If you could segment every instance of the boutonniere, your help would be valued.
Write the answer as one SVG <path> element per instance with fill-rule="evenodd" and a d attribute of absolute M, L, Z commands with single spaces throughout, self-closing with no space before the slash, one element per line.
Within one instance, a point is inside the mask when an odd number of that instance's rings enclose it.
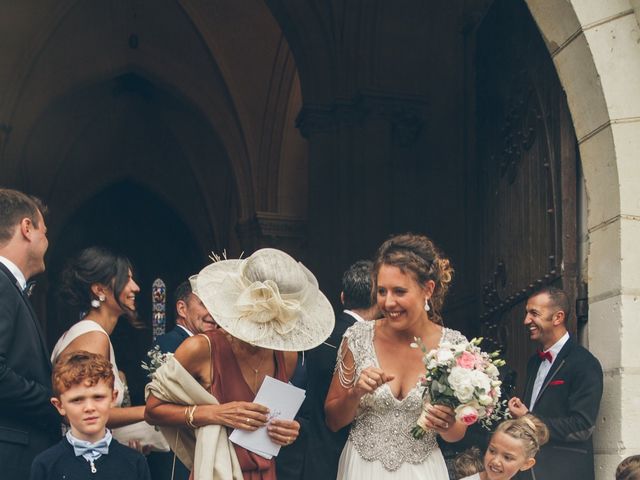
<path fill-rule="evenodd" d="M 557 386 L 562 385 L 566 382 L 563 380 L 552 380 L 549 385 L 552 386 Z"/>

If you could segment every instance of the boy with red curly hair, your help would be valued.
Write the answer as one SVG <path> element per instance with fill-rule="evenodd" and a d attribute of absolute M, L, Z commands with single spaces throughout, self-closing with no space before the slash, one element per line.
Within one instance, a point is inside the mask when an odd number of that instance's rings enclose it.
<path fill-rule="evenodd" d="M 51 402 L 61 415 L 68 419 L 70 428 L 65 437 L 57 444 L 38 455 L 32 464 L 30 480 L 51 480 L 63 478 L 78 478 L 132 480 L 151 480 L 145 457 L 134 450 L 119 444 L 112 436 L 106 425 L 109 415 L 109 410 L 118 393 L 114 389 L 114 376 L 110 362 L 99 355 L 84 351 L 77 351 L 61 356 L 54 368 L 52 376 L 53 395 Z"/>

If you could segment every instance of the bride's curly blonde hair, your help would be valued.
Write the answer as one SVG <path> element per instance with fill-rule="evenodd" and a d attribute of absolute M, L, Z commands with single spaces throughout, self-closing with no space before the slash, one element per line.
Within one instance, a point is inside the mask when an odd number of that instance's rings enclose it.
<path fill-rule="evenodd" d="M 431 309 L 430 318 L 434 323 L 443 324 L 441 313 L 445 298 L 453 278 L 454 270 L 449 261 L 427 236 L 408 233 L 393 236 L 384 242 L 379 248 L 375 259 L 373 271 L 373 285 L 372 296 L 375 302 L 377 294 L 377 278 L 379 270 L 382 265 L 396 266 L 404 273 L 410 272 L 421 286 L 431 279 L 435 284 L 434 292 L 429 301 Z"/>

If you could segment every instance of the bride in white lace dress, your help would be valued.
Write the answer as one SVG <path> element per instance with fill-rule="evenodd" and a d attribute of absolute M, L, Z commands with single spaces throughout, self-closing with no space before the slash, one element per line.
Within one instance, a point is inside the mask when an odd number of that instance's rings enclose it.
<path fill-rule="evenodd" d="M 384 315 L 383 319 L 373 322 L 358 322 L 346 331 L 339 351 L 335 374 L 325 404 L 327 424 L 334 431 L 351 424 L 349 438 L 340 458 L 337 478 L 350 480 L 367 479 L 404 479 L 449 480 L 444 460 L 436 441 L 437 434 L 451 443 L 464 437 L 466 425 L 456 421 L 452 410 L 448 407 L 428 405 L 427 425 L 429 429 L 421 440 L 414 439 L 410 432 L 422 410 L 423 404 L 418 379 L 424 372 L 421 350 L 409 346 L 418 336 L 429 349 L 435 348 L 443 341 L 454 343 L 466 341 L 460 333 L 442 326 L 440 312 L 453 272 L 448 260 L 443 257 L 428 238 L 420 235 L 406 234 L 393 237 L 385 242 L 378 251 L 373 274 L 378 307 Z"/>

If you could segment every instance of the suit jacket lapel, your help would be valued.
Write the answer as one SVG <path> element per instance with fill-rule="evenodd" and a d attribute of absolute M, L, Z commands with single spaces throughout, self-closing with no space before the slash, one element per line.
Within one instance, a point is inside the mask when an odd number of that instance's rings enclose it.
<path fill-rule="evenodd" d="M 527 367 L 527 382 L 525 387 L 524 396 L 524 401 L 527 406 L 531 405 L 531 399 L 533 390 L 533 386 L 535 382 L 536 375 L 541 362 L 537 356 L 532 356 Z"/>
<path fill-rule="evenodd" d="M 574 346 L 571 336 L 558 354 L 556 359 L 549 372 L 545 378 L 537 398 L 536 403 L 537 404 L 550 383 L 556 376 L 566 363 L 566 358 Z"/>
<path fill-rule="evenodd" d="M 175 327 L 178 329 L 179 338 L 181 342 L 185 340 L 190 336 L 184 328 L 179 327 Z"/>
<path fill-rule="evenodd" d="M 30 301 L 26 296 L 20 287 L 16 278 L 15 277 L 4 264 L 0 263 L 0 270 L 5 273 L 8 278 L 14 285 L 16 289 L 18 294 L 26 305 L 30 313 L 30 316 L 32 320 L 38 335 L 40 341 L 40 345 L 45 358 L 49 361 L 49 355 L 44 338 L 43 332 L 39 322 L 34 311 Z"/>
<path fill-rule="evenodd" d="M 0 264 L 0 270 L 5 273 L 5 274 L 13 285 L 14 285 L 18 293 L 22 295 L 22 290 L 18 282 L 18 281 L 8 268 L 1 261 Z"/>

